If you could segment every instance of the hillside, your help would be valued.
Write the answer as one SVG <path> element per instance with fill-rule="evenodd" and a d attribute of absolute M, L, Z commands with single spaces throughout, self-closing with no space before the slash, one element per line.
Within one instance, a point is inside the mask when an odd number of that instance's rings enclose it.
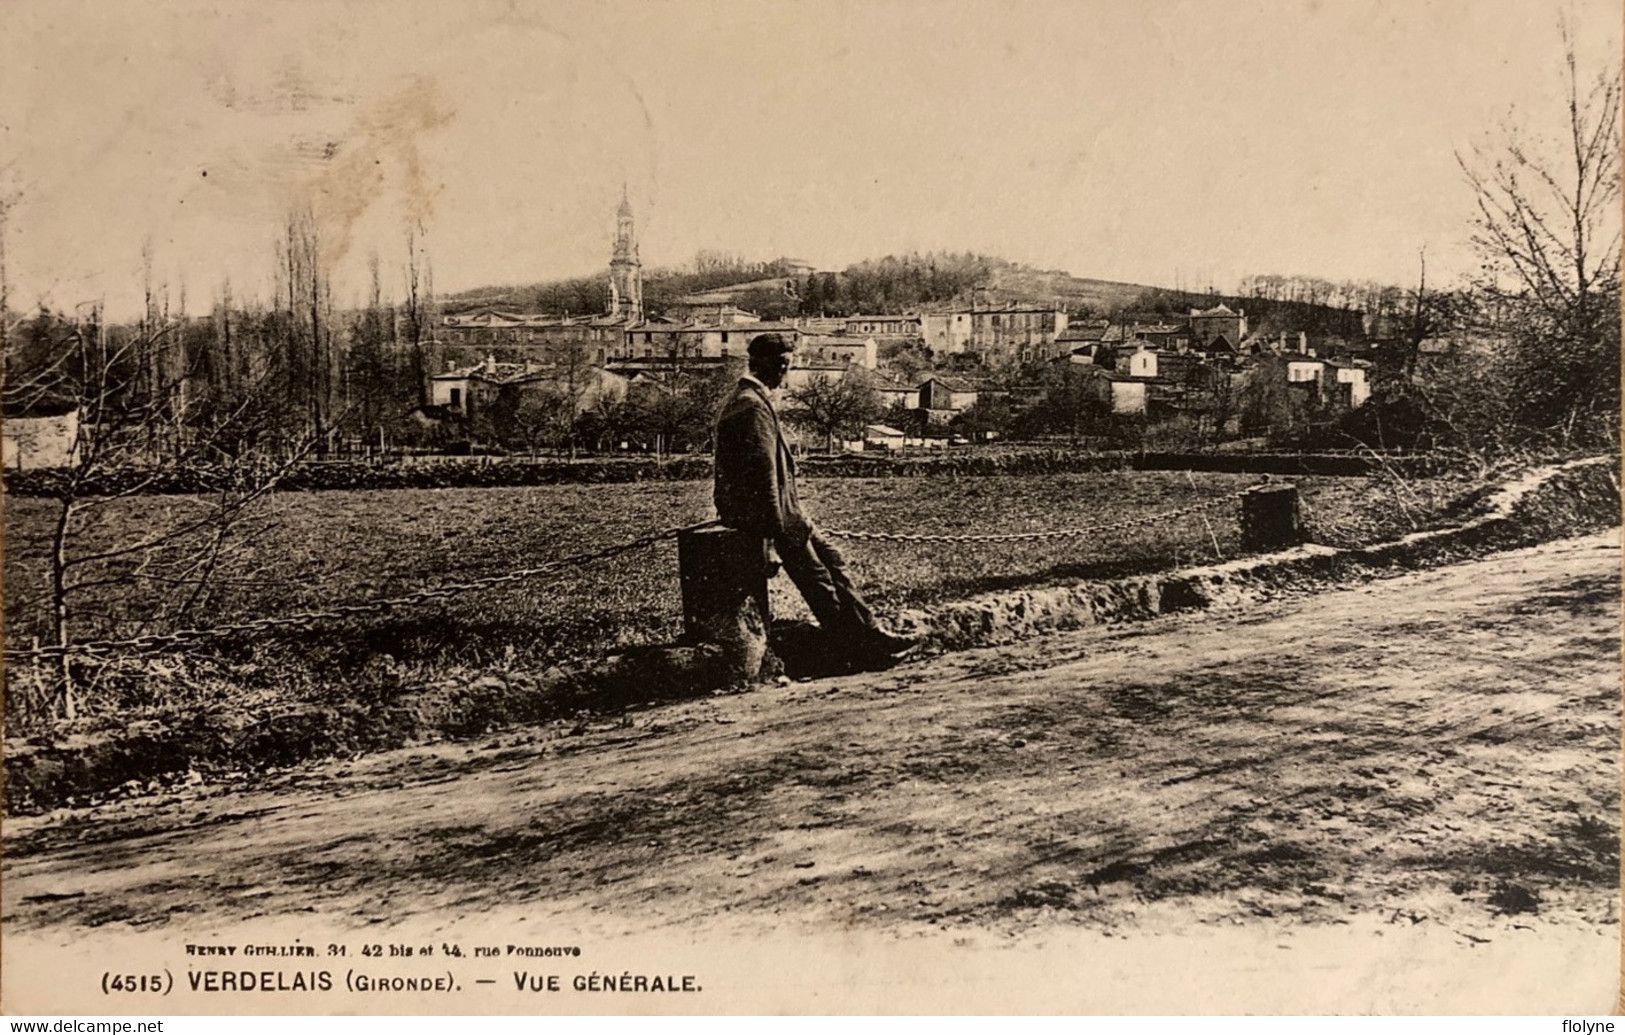
<path fill-rule="evenodd" d="M 857 262 L 838 272 L 801 273 L 785 260 L 746 263 L 737 260 L 696 269 L 650 269 L 645 276 L 645 311 L 657 316 L 689 301 L 709 305 L 732 304 L 766 318 L 895 313 L 955 305 L 1045 302 L 1059 304 L 1076 315 L 1095 315 L 1146 321 L 1183 318 L 1192 308 L 1206 308 L 1221 302 L 1247 313 L 1252 331 L 1266 336 L 1300 332 L 1353 340 L 1363 336 L 1360 311 L 1339 306 L 1250 296 L 1196 294 L 1140 284 L 1082 277 L 1060 270 L 1042 270 L 996 257 L 969 253 L 913 253 Z M 607 279 L 593 276 L 516 286 L 479 288 L 448 297 L 446 308 L 454 312 L 489 305 L 528 311 L 582 314 L 602 313 L 607 306 Z"/>
<path fill-rule="evenodd" d="M 1145 293 L 1160 290 L 1149 286 L 1124 282 L 1078 277 L 1064 271 L 1043 271 L 1013 264 L 993 271 L 987 289 L 978 292 L 978 300 L 1005 301 L 1058 299 L 1074 311 L 1087 309 L 1104 315 L 1133 306 Z"/>
<path fill-rule="evenodd" d="M 1066 271 L 1037 269 L 997 257 L 965 253 L 914 253 L 854 263 L 843 270 L 798 275 L 784 259 L 761 263 L 735 263 L 698 269 L 649 269 L 645 274 L 646 310 L 655 315 L 693 295 L 703 295 L 707 304 L 732 303 L 772 318 L 800 315 L 849 315 L 860 312 L 895 312 L 938 305 L 1024 301 L 1056 301 L 1074 311 L 1113 312 L 1133 305 L 1142 295 L 1158 290 L 1144 285 L 1074 276 Z M 583 313 L 601 311 L 607 306 L 606 278 L 594 275 L 531 284 L 481 287 L 447 296 L 447 309 L 459 310 L 488 304 L 525 310 Z"/>

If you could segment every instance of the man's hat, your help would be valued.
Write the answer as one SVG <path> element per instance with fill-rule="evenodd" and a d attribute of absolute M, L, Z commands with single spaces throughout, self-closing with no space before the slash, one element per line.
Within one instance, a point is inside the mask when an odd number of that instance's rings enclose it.
<path fill-rule="evenodd" d="M 750 340 L 747 347 L 748 356 L 752 358 L 769 358 L 794 352 L 794 341 L 787 335 L 775 332 L 769 332 L 757 335 Z"/>

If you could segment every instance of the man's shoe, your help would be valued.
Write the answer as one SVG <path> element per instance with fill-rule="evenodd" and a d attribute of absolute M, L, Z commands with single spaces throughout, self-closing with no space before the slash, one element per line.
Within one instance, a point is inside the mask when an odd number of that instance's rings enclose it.
<path fill-rule="evenodd" d="M 877 628 L 870 636 L 866 645 L 870 650 L 887 657 L 900 657 L 920 645 L 918 639 L 891 634 Z"/>

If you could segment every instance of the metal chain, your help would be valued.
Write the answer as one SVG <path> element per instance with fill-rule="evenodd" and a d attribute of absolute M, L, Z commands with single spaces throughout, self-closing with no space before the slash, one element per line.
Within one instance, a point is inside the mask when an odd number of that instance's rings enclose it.
<path fill-rule="evenodd" d="M 1069 528 L 1037 532 L 966 534 L 881 533 L 836 529 L 819 529 L 823 536 L 860 541 L 914 543 L 978 543 L 1044 541 L 1091 536 L 1120 528 L 1137 527 L 1152 523 L 1175 520 L 1208 510 L 1240 499 L 1268 481 L 1267 476 L 1265 481 L 1241 490 L 1161 513 L 1082 528 Z"/>
<path fill-rule="evenodd" d="M 89 656 L 156 651 L 224 637 L 310 627 L 322 622 L 358 617 L 450 598 L 465 593 L 549 574 L 570 567 L 602 560 L 678 537 L 681 533 L 716 526 L 719 522 L 714 520 L 670 528 L 628 542 L 551 561 L 544 564 L 462 582 L 444 584 L 402 596 L 257 619 L 230 625 L 180 630 L 164 634 L 152 634 L 120 640 L 90 641 L 65 645 L 50 645 L 5 653 L 7 662 L 35 662 L 71 656 Z"/>

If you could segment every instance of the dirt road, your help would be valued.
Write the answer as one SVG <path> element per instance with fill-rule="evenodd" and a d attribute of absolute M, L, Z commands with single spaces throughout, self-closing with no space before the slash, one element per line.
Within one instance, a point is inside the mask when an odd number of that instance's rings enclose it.
<path fill-rule="evenodd" d="M 799 684 L 639 711 L 617 721 L 509 731 L 473 744 L 446 744 L 274 774 L 250 786 L 212 787 L 7 823 L 3 915 L 10 945 L 63 946 L 114 934 L 230 929 L 306 917 L 343 932 L 406 926 L 436 936 L 490 926 L 588 939 L 681 938 L 685 944 L 844 944 L 855 959 L 1004 948 L 997 965 L 975 970 L 993 1003 L 999 975 L 1057 967 L 1057 946 L 1108 971 L 1144 966 L 1115 985 L 1077 982 L 1008 1003 L 1066 1009 L 1163 1009 L 1206 995 L 1187 1009 L 1470 1009 L 1528 992 L 1530 1008 L 1608 1009 L 1617 968 L 1620 663 L 1618 530 L 1229 614 L 1191 615 L 925 660 L 880 674 Z M 885 978 L 871 1009 L 955 1003 L 953 990 Z M 1202 979 L 1151 976 L 1195 952 Z M 852 1001 L 869 979 L 844 976 Z M 1484 980 L 1454 981 L 1464 966 Z"/>

